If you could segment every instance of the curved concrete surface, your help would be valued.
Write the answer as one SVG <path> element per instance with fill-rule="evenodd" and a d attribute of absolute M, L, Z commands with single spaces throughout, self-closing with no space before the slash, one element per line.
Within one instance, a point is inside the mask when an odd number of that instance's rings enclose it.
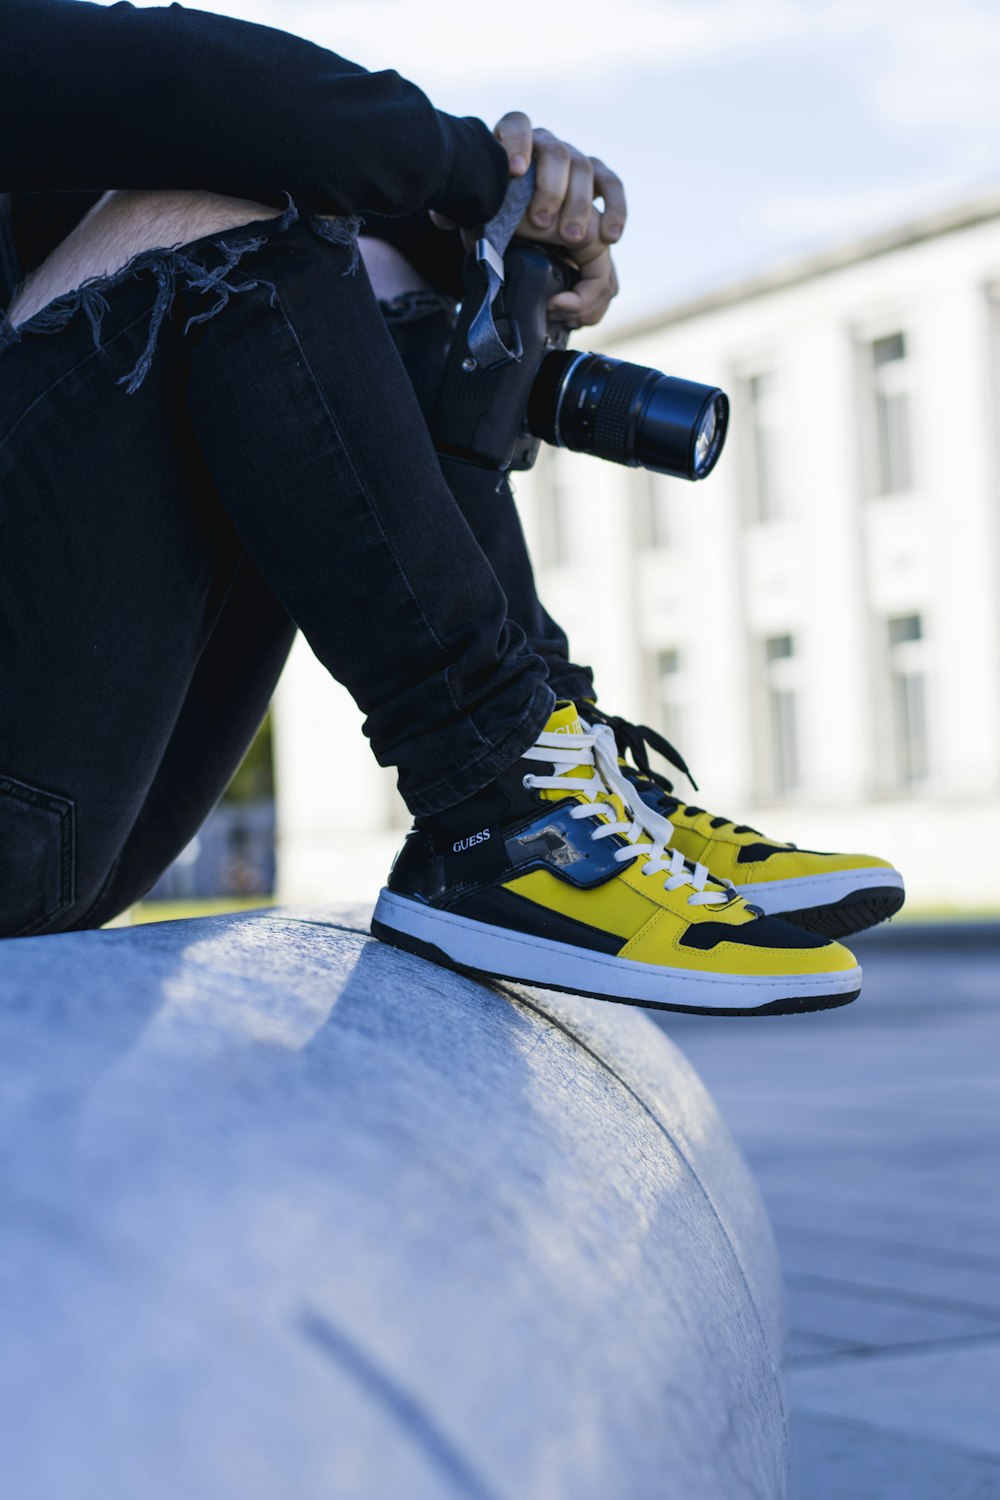
<path fill-rule="evenodd" d="M 0 1433 L 4 1493 L 28 1500 L 456 1500 L 723 1500 L 784 1495 L 786 1470 L 776 1259 L 758 1194 L 699 1079 L 665 1036 L 638 1011 L 514 986 L 483 986 L 371 941 L 363 915 L 272 912 L 0 943 L 0 1266 L 3 1280 Z"/>

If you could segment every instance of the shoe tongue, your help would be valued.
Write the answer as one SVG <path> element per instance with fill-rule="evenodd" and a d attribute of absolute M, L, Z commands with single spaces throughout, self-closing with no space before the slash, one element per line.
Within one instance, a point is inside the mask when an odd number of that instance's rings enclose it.
<path fill-rule="evenodd" d="M 546 733 L 582 734 L 586 732 L 575 703 L 567 701 L 557 703 L 554 711 L 544 728 Z M 583 764 L 572 768 L 561 767 L 558 773 L 564 777 L 590 782 L 595 774 L 593 767 Z M 548 801 L 559 801 L 566 797 L 566 792 L 562 790 L 543 790 L 541 796 Z M 615 806 L 621 816 L 620 804 L 615 800 Z"/>
<path fill-rule="evenodd" d="M 582 734 L 584 731 L 576 704 L 568 701 L 557 704 L 555 709 L 545 726 L 545 733 L 553 733 Z"/>

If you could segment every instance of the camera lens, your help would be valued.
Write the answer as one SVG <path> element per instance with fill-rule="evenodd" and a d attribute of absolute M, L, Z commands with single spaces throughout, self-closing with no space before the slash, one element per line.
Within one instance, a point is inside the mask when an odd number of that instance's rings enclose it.
<path fill-rule="evenodd" d="M 694 464 L 696 471 L 699 475 L 704 471 L 706 463 L 712 450 L 718 426 L 716 409 L 714 401 L 700 424 L 695 438 L 694 449 Z"/>
<path fill-rule="evenodd" d="M 728 399 L 720 389 L 664 375 L 660 371 L 592 353 L 559 350 L 544 357 L 528 399 L 527 418 L 530 432 L 553 444 L 620 463 L 692 480 L 705 478 L 715 466 L 724 444 L 728 419 Z"/>

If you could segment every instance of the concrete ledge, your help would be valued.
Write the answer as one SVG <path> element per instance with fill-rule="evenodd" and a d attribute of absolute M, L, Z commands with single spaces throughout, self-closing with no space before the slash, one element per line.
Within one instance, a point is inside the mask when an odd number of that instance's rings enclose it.
<path fill-rule="evenodd" d="M 41 1500 L 229 1500 L 502 1500 L 721 1500 L 784 1495 L 786 1466 L 777 1262 L 755 1187 L 701 1083 L 677 1049 L 640 1012 L 530 989 L 480 985 L 372 942 L 362 914 L 270 912 L 0 943 L 0 1109 L 4 1358 L 0 1364 L 0 1441 L 6 1493 Z"/>

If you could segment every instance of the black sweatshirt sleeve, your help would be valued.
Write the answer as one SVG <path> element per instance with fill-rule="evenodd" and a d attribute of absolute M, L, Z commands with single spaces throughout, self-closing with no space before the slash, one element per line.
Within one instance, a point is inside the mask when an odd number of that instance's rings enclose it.
<path fill-rule="evenodd" d="M 481 121 L 438 112 L 420 89 L 390 70 L 373 73 L 300 38 L 277 30 L 181 7 L 138 8 L 123 2 L 107 7 L 80 0 L 0 0 L 0 189 L 8 192 L 126 188 L 201 188 L 278 205 L 289 191 L 303 208 L 314 212 L 408 215 L 430 207 L 471 228 L 487 221 L 500 205 L 509 179 L 506 154 Z"/>

